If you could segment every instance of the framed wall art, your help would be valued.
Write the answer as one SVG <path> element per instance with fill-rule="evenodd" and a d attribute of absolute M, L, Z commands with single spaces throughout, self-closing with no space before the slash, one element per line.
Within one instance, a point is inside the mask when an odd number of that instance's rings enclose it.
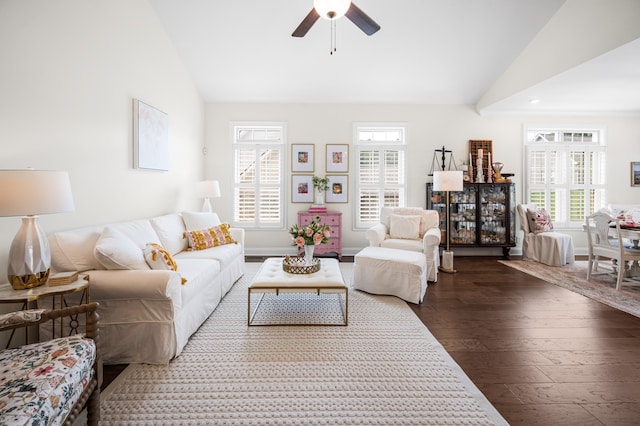
<path fill-rule="evenodd" d="M 314 151 L 315 147 L 314 144 L 292 144 L 292 172 L 314 172 Z"/>
<path fill-rule="evenodd" d="M 325 202 L 330 203 L 348 203 L 348 175 L 328 175 L 327 177 L 329 180 L 329 188 L 326 192 L 325 198 Z"/>
<path fill-rule="evenodd" d="M 349 170 L 349 145 L 345 144 L 326 144 L 326 173 L 347 173 Z"/>
<path fill-rule="evenodd" d="M 141 169 L 168 171 L 169 152 L 168 135 L 168 115 L 165 113 L 139 100 L 133 99 L 133 113 L 134 167 Z"/>
<path fill-rule="evenodd" d="M 640 162 L 631 162 L 631 186 L 640 186 Z"/>
<path fill-rule="evenodd" d="M 314 189 L 312 180 L 314 176 L 310 175 L 292 175 L 292 203 L 312 203 L 314 198 Z"/>

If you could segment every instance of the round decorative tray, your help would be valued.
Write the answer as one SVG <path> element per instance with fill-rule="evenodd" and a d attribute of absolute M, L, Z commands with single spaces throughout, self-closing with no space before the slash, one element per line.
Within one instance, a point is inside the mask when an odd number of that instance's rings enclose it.
<path fill-rule="evenodd" d="M 283 261 L 282 265 L 285 272 L 295 274 L 311 274 L 320 271 L 320 259 L 315 257 L 310 265 L 306 263 L 304 257 L 294 257 L 286 256 Z"/>

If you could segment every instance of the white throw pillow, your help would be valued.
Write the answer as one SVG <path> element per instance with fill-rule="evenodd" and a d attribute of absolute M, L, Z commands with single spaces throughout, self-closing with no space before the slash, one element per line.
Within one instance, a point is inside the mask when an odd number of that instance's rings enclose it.
<path fill-rule="evenodd" d="M 390 217 L 390 237 L 398 239 L 418 239 L 420 231 L 420 223 L 421 217 L 416 215 L 398 215 L 392 214 Z"/>
<path fill-rule="evenodd" d="M 107 270 L 146 270 L 150 269 L 144 258 L 143 250 L 136 245 L 132 240 L 122 233 L 110 227 L 105 227 L 104 231 L 96 243 L 94 250 L 94 255 L 100 264 Z"/>
<path fill-rule="evenodd" d="M 208 212 L 193 212 L 185 211 L 181 213 L 187 231 L 205 229 L 220 225 L 221 221 L 216 213 Z"/>

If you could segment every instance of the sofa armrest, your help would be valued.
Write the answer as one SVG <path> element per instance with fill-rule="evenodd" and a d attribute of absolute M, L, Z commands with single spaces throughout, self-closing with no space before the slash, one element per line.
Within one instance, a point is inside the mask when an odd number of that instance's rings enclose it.
<path fill-rule="evenodd" d="M 383 223 L 379 223 L 369 228 L 366 232 L 366 238 L 369 242 L 369 246 L 379 247 L 381 243 L 385 240 L 387 233 L 387 228 Z"/>
<path fill-rule="evenodd" d="M 435 247 L 439 247 L 441 240 L 441 230 L 438 228 L 429 228 L 425 233 L 423 237 L 423 249 L 426 254 L 430 250 L 431 250 Z"/>
<path fill-rule="evenodd" d="M 176 307 L 181 306 L 181 277 L 178 272 L 167 270 L 94 270 L 89 272 L 90 280 L 91 298 L 98 301 L 107 300 L 138 299 L 160 299 L 171 300 Z"/>
<path fill-rule="evenodd" d="M 241 246 L 242 253 L 244 253 L 244 248 L 245 232 L 244 228 L 237 228 L 231 227 L 233 228 L 229 228 L 229 230 L 232 236 Z"/>

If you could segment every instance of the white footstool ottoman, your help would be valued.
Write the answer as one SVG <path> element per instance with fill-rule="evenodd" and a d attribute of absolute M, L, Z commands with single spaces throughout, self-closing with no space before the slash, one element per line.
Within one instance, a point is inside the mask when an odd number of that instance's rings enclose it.
<path fill-rule="evenodd" d="M 417 304 L 422 302 L 427 288 L 426 265 L 426 257 L 422 253 L 404 250 L 379 247 L 366 247 L 357 254 L 354 259 L 353 276 L 353 284 L 354 288 L 375 294 L 396 296 L 408 302 Z"/>

